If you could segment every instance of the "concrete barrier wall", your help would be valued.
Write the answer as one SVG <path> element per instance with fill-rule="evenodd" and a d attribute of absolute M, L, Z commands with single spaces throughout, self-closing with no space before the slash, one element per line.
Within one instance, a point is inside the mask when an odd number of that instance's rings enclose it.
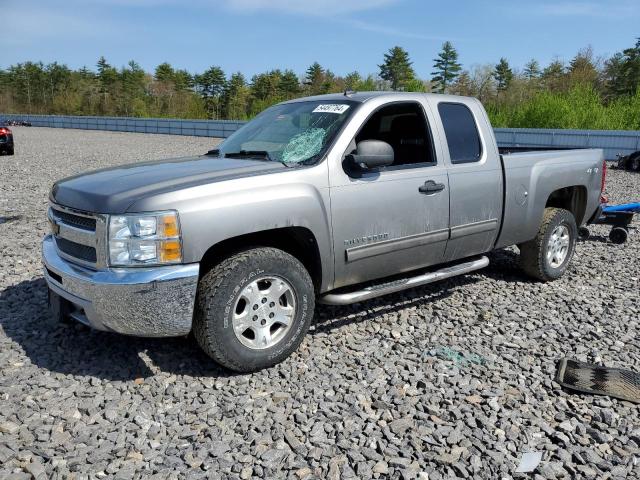
<path fill-rule="evenodd" d="M 606 160 L 615 160 L 617 155 L 626 155 L 640 150 L 640 131 L 579 130 L 527 129 L 497 128 L 495 132 L 498 144 L 505 147 L 546 147 L 551 148 L 555 147 L 570 148 L 603 148 Z"/>
<path fill-rule="evenodd" d="M 0 120 L 18 120 L 30 122 L 34 126 L 57 128 L 66 128 L 146 133 L 184 135 L 226 138 L 241 127 L 246 122 L 240 121 L 210 120 L 151 119 L 147 118 L 110 117 L 78 116 L 64 116 L 0 114 Z"/>
<path fill-rule="evenodd" d="M 185 135 L 226 138 L 246 123 L 242 121 L 161 119 L 114 117 L 67 116 L 41 115 L 0 114 L 0 120 L 17 120 L 28 121 L 34 126 L 57 128 L 67 128 L 147 133 Z M 527 147 L 600 148 L 604 149 L 606 159 L 613 160 L 619 155 L 624 155 L 640 150 L 640 131 L 569 130 L 496 128 L 495 131 L 498 144 L 503 147 Z"/>

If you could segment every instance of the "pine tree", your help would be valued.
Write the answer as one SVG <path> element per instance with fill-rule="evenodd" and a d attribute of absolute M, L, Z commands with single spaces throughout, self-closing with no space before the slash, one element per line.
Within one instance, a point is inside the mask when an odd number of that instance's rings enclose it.
<path fill-rule="evenodd" d="M 300 93 L 300 83 L 298 77 L 294 71 L 287 69 L 281 75 L 279 84 L 279 88 L 280 94 L 283 99 L 291 99 L 297 97 Z"/>
<path fill-rule="evenodd" d="M 197 88 L 205 103 L 209 118 L 219 118 L 221 109 L 220 106 L 220 98 L 226 85 L 226 79 L 223 70 L 217 66 L 212 66 L 200 75 L 196 75 L 195 80 Z"/>
<path fill-rule="evenodd" d="M 249 101 L 249 90 L 244 77 L 240 72 L 232 74 L 225 88 L 223 101 L 224 105 L 224 117 L 228 119 L 235 119 L 242 120 L 247 118 L 247 113 Z"/>
<path fill-rule="evenodd" d="M 407 51 L 397 45 L 390 49 L 388 53 L 384 54 L 384 61 L 382 65 L 379 65 L 380 71 L 380 77 L 384 80 L 390 82 L 391 90 L 400 90 L 404 88 L 407 82 L 415 78 L 415 74 Z"/>
<path fill-rule="evenodd" d="M 111 113 L 109 103 L 109 96 L 113 96 L 114 91 L 114 87 L 118 77 L 116 69 L 107 62 L 104 56 L 101 56 L 97 63 L 97 75 L 100 86 L 101 101 L 100 110 L 102 114 L 107 114 Z"/>
<path fill-rule="evenodd" d="M 117 81 L 117 70 L 113 67 L 106 61 L 105 57 L 101 56 L 97 63 L 98 78 L 104 90 Z"/>
<path fill-rule="evenodd" d="M 540 77 L 541 73 L 540 66 L 536 59 L 532 59 L 526 63 L 524 69 L 523 74 L 526 79 L 530 80 L 534 80 Z"/>
<path fill-rule="evenodd" d="M 513 79 L 513 73 L 506 58 L 503 57 L 495 67 L 493 74 L 493 77 L 496 81 L 496 87 L 498 92 L 504 91 L 508 88 L 510 84 Z"/>
<path fill-rule="evenodd" d="M 219 96 L 223 92 L 226 81 L 224 72 L 219 66 L 212 66 L 201 74 L 196 76 L 196 83 L 202 96 L 206 98 Z"/>
<path fill-rule="evenodd" d="M 85 65 L 77 71 L 77 72 L 82 79 L 91 79 L 95 77 L 94 72 L 88 69 L 89 68 Z"/>
<path fill-rule="evenodd" d="M 187 71 L 183 69 L 175 70 L 173 77 L 175 88 L 178 91 L 185 91 L 191 89 L 194 85 L 194 80 L 192 75 Z"/>
<path fill-rule="evenodd" d="M 621 69 L 621 82 L 620 89 L 624 94 L 633 95 L 639 90 L 640 86 L 640 38 L 638 38 L 634 47 L 623 50 L 623 59 Z"/>
<path fill-rule="evenodd" d="M 546 89 L 552 92 L 564 91 L 566 82 L 565 80 L 566 70 L 564 65 L 559 59 L 555 59 L 544 69 L 541 78 L 543 84 Z"/>
<path fill-rule="evenodd" d="M 461 70 L 461 66 L 458 62 L 458 53 L 451 43 L 452 42 L 447 41 L 442 45 L 442 49 L 438 56 L 434 61 L 434 68 L 432 80 L 436 92 L 441 93 L 445 93 L 450 84 L 455 80 Z"/>
<path fill-rule="evenodd" d="M 117 109 L 119 115 L 130 116 L 147 116 L 147 110 L 145 100 L 145 80 L 146 74 L 139 64 L 133 60 L 129 60 L 127 67 L 123 67 L 120 72 L 121 87 Z"/>
<path fill-rule="evenodd" d="M 325 86 L 325 71 L 321 65 L 317 62 L 315 62 L 306 70 L 304 85 L 308 86 L 307 87 L 308 94 L 314 95 L 326 93 L 324 90 Z"/>
<path fill-rule="evenodd" d="M 579 84 L 584 85 L 595 85 L 599 77 L 599 73 L 596 67 L 591 46 L 581 50 L 571 61 L 568 69 L 568 73 L 570 85 L 575 85 Z"/>
<path fill-rule="evenodd" d="M 160 64 L 156 68 L 154 73 L 154 77 L 157 81 L 165 83 L 174 83 L 174 77 L 175 73 L 173 67 L 169 63 L 165 62 Z"/>
<path fill-rule="evenodd" d="M 618 52 L 605 62 L 603 73 L 603 78 L 606 91 L 606 95 L 608 99 L 617 97 L 625 93 L 624 84 L 624 55 L 620 52 Z"/>

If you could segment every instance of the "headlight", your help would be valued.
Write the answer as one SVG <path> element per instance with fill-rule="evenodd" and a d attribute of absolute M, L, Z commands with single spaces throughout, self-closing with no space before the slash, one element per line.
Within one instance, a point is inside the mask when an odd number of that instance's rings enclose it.
<path fill-rule="evenodd" d="M 182 261 L 182 248 L 178 216 L 176 212 L 160 212 L 158 213 L 123 215 L 113 215 L 109 217 L 109 235 L 108 239 L 109 251 L 109 263 L 113 266 L 127 266 L 178 263 Z"/>

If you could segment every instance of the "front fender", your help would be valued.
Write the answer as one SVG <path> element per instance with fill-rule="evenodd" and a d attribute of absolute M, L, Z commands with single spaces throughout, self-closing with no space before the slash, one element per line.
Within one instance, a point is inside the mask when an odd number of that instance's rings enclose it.
<path fill-rule="evenodd" d="M 130 211 L 147 211 L 173 209 L 179 211 L 183 241 L 183 258 L 185 263 L 200 262 L 209 248 L 218 243 L 243 235 L 287 227 L 305 227 L 315 235 L 322 264 L 322 283 L 325 288 L 332 284 L 334 271 L 330 224 L 330 202 L 327 182 L 326 163 L 308 168 L 302 168 L 270 174 L 231 180 L 180 190 L 137 202 Z"/>

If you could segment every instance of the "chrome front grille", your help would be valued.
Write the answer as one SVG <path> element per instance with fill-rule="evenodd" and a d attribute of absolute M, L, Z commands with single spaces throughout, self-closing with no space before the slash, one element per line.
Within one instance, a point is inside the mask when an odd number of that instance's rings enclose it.
<path fill-rule="evenodd" d="M 74 214 L 59 210 L 55 210 L 55 216 L 63 222 L 71 226 L 82 229 L 95 232 L 96 226 L 96 222 L 95 218 L 84 217 L 76 214 Z"/>
<path fill-rule="evenodd" d="M 95 264 L 97 260 L 96 248 L 84 245 L 62 238 L 56 238 L 56 245 L 60 251 L 70 256 Z"/>
<path fill-rule="evenodd" d="M 58 251 L 63 258 L 82 265 L 98 269 L 106 266 L 105 242 L 106 238 L 106 216 L 79 211 L 51 203 L 48 215 L 52 232 Z"/>

